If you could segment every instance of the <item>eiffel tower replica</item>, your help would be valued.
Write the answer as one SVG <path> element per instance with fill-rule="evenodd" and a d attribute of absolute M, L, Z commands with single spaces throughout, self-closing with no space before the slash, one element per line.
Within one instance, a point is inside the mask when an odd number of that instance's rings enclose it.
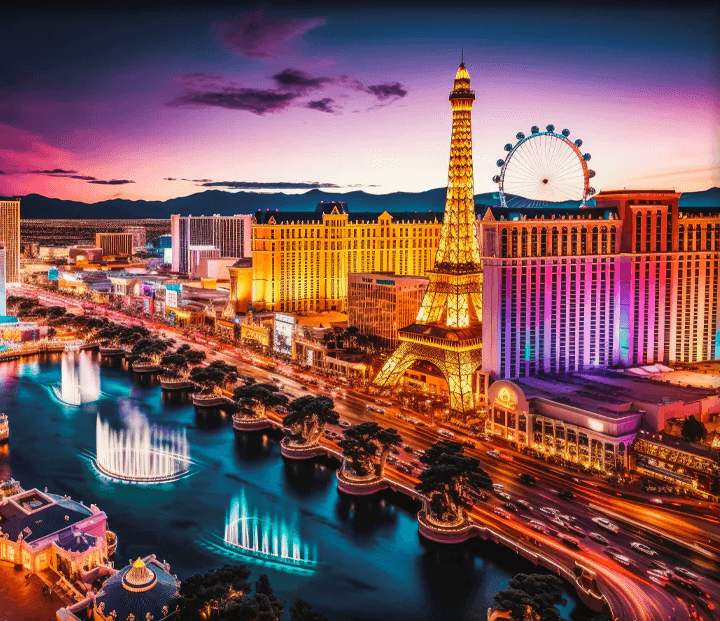
<path fill-rule="evenodd" d="M 447 191 L 444 218 L 434 269 L 428 273 L 429 284 L 415 322 L 399 331 L 400 346 L 387 361 L 373 382 L 376 389 L 389 389 L 398 383 L 408 368 L 417 361 L 429 361 L 442 372 L 449 386 L 450 408 L 453 415 L 466 418 L 475 411 L 475 401 L 472 388 L 472 375 L 482 362 L 482 279 L 480 253 L 476 235 L 471 130 L 471 112 L 475 94 L 470 88 L 470 75 L 462 62 L 456 74 L 453 89 L 449 97 L 453 114 L 453 121 Z"/>

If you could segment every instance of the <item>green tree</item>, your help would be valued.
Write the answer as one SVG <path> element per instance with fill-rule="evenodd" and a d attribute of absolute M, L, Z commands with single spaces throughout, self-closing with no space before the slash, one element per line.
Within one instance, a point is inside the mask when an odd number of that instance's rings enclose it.
<path fill-rule="evenodd" d="M 346 429 L 343 433 L 344 439 L 339 442 L 339 446 L 347 463 L 353 472 L 359 476 L 366 476 L 372 474 L 382 475 L 383 458 L 377 465 L 380 472 L 376 472 L 376 458 L 384 452 L 386 456 L 391 447 L 403 443 L 396 429 L 385 429 L 375 422 L 364 422 Z"/>
<path fill-rule="evenodd" d="M 563 581 L 558 577 L 553 575 L 539 574 L 521 574 L 516 575 L 510 582 L 510 588 L 501 591 L 494 597 L 499 609 L 508 610 L 515 621 L 560 621 L 560 615 L 556 605 L 563 602 Z"/>
<path fill-rule="evenodd" d="M 292 430 L 290 436 L 295 444 L 310 444 L 317 443 L 327 424 L 337 424 L 339 420 L 339 415 L 334 408 L 334 403 L 331 398 L 323 395 L 319 396 L 305 395 L 291 401 L 288 407 L 289 412 L 284 418 L 284 425 Z"/>
<path fill-rule="evenodd" d="M 420 482 L 414 487 L 428 499 L 427 509 L 437 518 L 444 521 L 452 522 L 463 516 L 462 507 L 466 505 L 464 498 L 465 491 L 478 493 L 481 488 L 491 487 L 492 481 L 481 467 L 477 459 L 463 455 L 463 447 L 458 443 L 444 440 L 434 444 L 420 459 L 428 466 L 419 474 Z"/>
<path fill-rule="evenodd" d="M 233 393 L 233 397 L 244 416 L 249 418 L 254 417 L 260 418 L 264 416 L 266 408 L 270 408 L 280 406 L 284 406 L 288 401 L 287 397 L 280 392 L 277 386 L 269 383 L 247 383 L 244 385 L 236 388 Z"/>

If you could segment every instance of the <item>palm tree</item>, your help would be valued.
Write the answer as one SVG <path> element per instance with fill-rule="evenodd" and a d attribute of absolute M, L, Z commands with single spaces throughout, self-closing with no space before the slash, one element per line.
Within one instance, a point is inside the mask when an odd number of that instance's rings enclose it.
<path fill-rule="evenodd" d="M 291 438 L 294 444 L 317 444 L 318 440 L 327 424 L 337 424 L 339 420 L 339 415 L 334 408 L 334 403 L 331 398 L 323 395 L 319 396 L 305 395 L 294 400 L 288 405 L 289 412 L 284 418 L 284 425 L 292 429 Z"/>
<path fill-rule="evenodd" d="M 260 418 L 264 417 L 266 408 L 271 407 L 275 407 L 287 404 L 288 400 L 286 396 L 282 394 L 276 386 L 272 384 L 258 383 L 248 383 L 235 389 L 233 393 L 233 398 L 237 403 L 244 418 Z"/>
<path fill-rule="evenodd" d="M 509 611 L 514 621 L 560 621 L 560 615 L 555 605 L 563 603 L 563 581 L 555 575 L 535 574 L 517 574 L 510 582 L 510 588 L 501 591 L 494 597 L 499 609 Z"/>

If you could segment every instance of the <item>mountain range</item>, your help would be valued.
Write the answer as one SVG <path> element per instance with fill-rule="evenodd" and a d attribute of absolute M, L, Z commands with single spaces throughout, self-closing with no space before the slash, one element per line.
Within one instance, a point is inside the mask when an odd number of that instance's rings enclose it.
<path fill-rule="evenodd" d="M 259 209 L 290 211 L 312 211 L 320 201 L 344 201 L 352 213 L 358 212 L 442 211 L 444 207 L 446 188 L 438 188 L 418 193 L 398 192 L 387 194 L 373 194 L 362 191 L 355 191 L 343 194 L 323 191 L 315 189 L 302 194 L 235 192 L 210 190 L 163 201 L 154 201 L 115 199 L 90 204 L 81 202 L 51 198 L 36 194 L 29 194 L 21 199 L 21 217 L 25 219 L 127 219 L 150 218 L 167 219 L 173 214 L 190 215 L 225 215 L 253 213 Z M 720 188 L 714 187 L 704 191 L 683 193 L 680 199 L 680 206 L 720 207 Z M 497 194 L 483 193 L 475 195 L 476 204 L 498 204 Z M 566 202 L 561 206 L 570 206 L 578 203 Z"/>

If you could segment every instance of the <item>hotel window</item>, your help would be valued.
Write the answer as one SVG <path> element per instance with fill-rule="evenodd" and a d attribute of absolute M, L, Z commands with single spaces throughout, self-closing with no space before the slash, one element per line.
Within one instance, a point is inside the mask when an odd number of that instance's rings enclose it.
<path fill-rule="evenodd" d="M 592 232 L 592 254 L 597 256 L 598 252 L 598 227 L 593 227 Z"/>
<path fill-rule="evenodd" d="M 634 252 L 641 252 L 641 234 L 642 220 L 642 216 L 641 212 L 637 212 L 635 220 L 635 245 Z"/>
<path fill-rule="evenodd" d="M 678 228 L 678 250 L 682 252 L 683 251 L 685 250 L 685 229 L 684 225 L 680 225 Z"/>
<path fill-rule="evenodd" d="M 552 245 L 551 250 L 552 256 L 558 256 L 558 230 L 555 226 L 552 230 Z"/>

